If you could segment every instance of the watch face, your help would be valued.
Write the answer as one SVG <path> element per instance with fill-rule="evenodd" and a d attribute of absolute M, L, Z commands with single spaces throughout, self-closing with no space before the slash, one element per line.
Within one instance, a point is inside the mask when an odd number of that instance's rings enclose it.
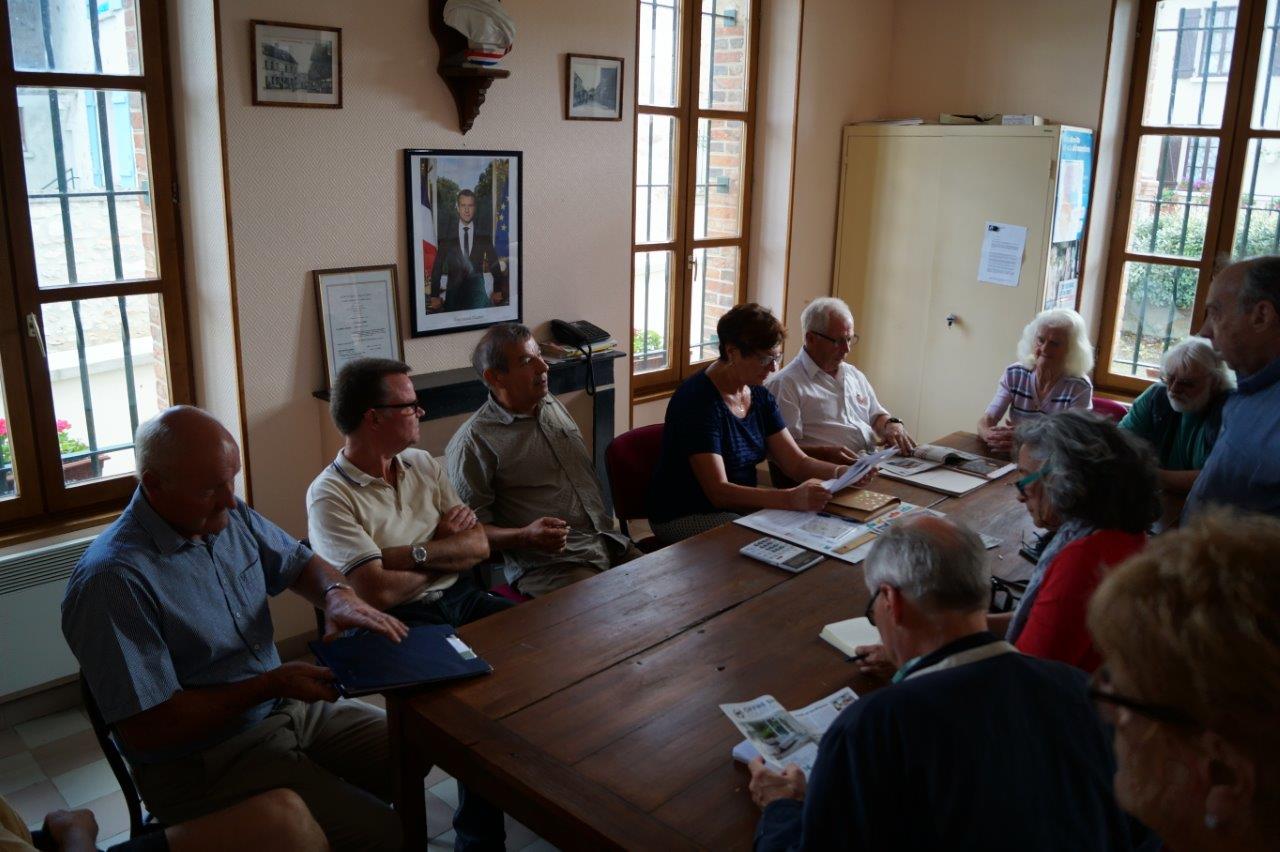
<path fill-rule="evenodd" d="M 422 545 L 415 545 L 411 551 L 411 555 L 415 562 L 416 563 L 422 563 L 426 561 L 427 555 L 427 549 Z"/>

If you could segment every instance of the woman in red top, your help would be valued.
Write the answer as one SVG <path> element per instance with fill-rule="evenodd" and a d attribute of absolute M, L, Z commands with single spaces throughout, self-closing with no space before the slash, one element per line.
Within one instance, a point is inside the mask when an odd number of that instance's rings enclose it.
<path fill-rule="evenodd" d="M 1065 662 L 1089 672 L 1101 663 L 1085 626 L 1088 602 L 1106 571 L 1140 551 L 1146 543 L 1146 530 L 1160 515 L 1157 460 L 1149 446 L 1109 420 L 1088 412 L 1074 410 L 1023 422 L 1017 430 L 1020 499 L 1037 525 L 1056 531 L 1042 554 L 1025 593 L 1009 622 L 1006 638 L 1024 653 Z M 998 616 L 991 619 L 998 632 Z"/>

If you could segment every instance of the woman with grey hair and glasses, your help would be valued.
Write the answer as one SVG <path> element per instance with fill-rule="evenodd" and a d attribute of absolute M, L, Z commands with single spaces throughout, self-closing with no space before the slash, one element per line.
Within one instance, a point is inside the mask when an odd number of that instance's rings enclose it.
<path fill-rule="evenodd" d="M 1148 527 L 1161 515 L 1155 455 L 1145 442 L 1101 416 L 1084 411 L 1069 411 L 1024 422 L 1017 429 L 1019 480 L 1014 484 L 1035 525 L 1054 531 L 1038 562 L 1024 594 L 1013 614 L 989 616 L 991 627 L 1024 653 L 1059 660 L 1090 672 L 1101 661 L 1084 626 L 1088 601 L 1106 571 L 1144 548 Z"/>
<path fill-rule="evenodd" d="M 1166 498 L 1166 518 L 1175 518 L 1207 459 L 1220 431 L 1222 408 L 1228 396 L 1235 388 L 1235 376 L 1208 339 L 1192 336 L 1170 348 L 1162 359 L 1162 381 L 1152 384 L 1136 400 L 1119 425 L 1148 441 L 1158 455 L 1159 481 Z"/>

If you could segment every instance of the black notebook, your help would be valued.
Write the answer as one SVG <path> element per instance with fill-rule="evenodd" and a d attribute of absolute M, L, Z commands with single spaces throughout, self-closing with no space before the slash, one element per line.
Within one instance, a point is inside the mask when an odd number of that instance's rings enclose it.
<path fill-rule="evenodd" d="M 446 625 L 425 625 L 412 628 L 402 642 L 397 644 L 379 634 L 367 633 L 339 638 L 327 643 L 315 641 L 308 644 L 319 664 L 328 667 L 335 675 L 340 695 L 354 697 L 407 687 L 471 677 L 492 672 L 492 668 L 455 635 L 454 627 Z"/>

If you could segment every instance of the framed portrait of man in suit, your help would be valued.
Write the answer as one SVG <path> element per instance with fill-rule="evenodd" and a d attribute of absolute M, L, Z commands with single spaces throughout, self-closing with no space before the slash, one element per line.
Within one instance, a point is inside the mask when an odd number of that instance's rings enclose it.
<path fill-rule="evenodd" d="M 428 149 L 406 149 L 405 154 L 408 255 L 412 293 L 412 335 L 418 337 L 483 328 L 495 323 L 522 320 L 521 209 L 522 152 Z"/>

